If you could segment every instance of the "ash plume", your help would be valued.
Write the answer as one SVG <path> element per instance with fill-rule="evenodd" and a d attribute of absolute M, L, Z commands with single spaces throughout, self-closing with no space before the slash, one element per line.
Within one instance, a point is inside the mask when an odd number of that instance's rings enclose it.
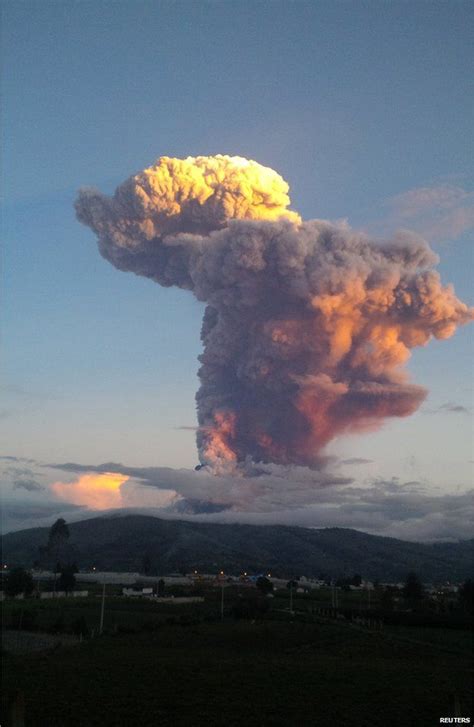
<path fill-rule="evenodd" d="M 390 241 L 376 242 L 350 229 L 347 224 L 316 220 L 304 221 L 289 208 L 288 185 L 275 171 L 241 158 L 218 155 L 183 159 L 160 158 L 155 165 L 126 180 L 110 198 L 93 189 L 81 189 L 76 204 L 77 217 L 97 234 L 100 253 L 117 268 L 151 278 L 162 286 L 181 286 L 206 304 L 201 334 L 204 350 L 200 357 L 197 443 L 201 463 L 219 472 L 250 462 L 319 466 L 324 445 L 340 434 L 377 428 L 387 417 L 411 415 L 426 397 L 426 389 L 409 382 L 404 366 L 413 347 L 426 345 L 432 338 L 445 339 L 474 317 L 474 311 L 457 298 L 451 285 L 443 286 L 434 268 L 439 259 L 421 237 L 404 231 Z"/>

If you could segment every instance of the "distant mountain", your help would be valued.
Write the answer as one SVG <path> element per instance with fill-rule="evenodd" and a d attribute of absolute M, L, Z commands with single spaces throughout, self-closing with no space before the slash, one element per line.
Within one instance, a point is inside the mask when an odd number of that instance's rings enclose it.
<path fill-rule="evenodd" d="M 70 524 L 69 556 L 77 562 L 80 568 L 96 567 L 100 569 L 116 571 L 141 571 L 145 557 L 151 567 L 151 572 L 157 574 L 196 569 L 202 572 L 215 572 L 221 569 L 228 573 L 253 572 L 269 572 L 287 577 L 328 575 L 334 577 L 359 573 L 364 577 L 384 581 L 400 581 L 411 571 L 416 571 L 424 581 L 460 581 L 473 576 L 474 540 L 429 545 L 376 536 L 353 530 L 340 528 L 312 529 L 298 527 L 227 524 L 212 524 L 175 520 L 167 520 L 141 515 L 99 517 Z M 2 539 L 3 562 L 12 565 L 31 566 L 38 557 L 39 547 L 47 543 L 49 528 L 35 528 L 6 534 Z"/>

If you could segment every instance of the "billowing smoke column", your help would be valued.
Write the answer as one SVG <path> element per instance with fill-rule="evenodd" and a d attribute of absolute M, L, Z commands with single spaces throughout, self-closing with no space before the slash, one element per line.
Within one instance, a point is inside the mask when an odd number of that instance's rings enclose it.
<path fill-rule="evenodd" d="M 403 367 L 413 347 L 425 345 L 433 336 L 438 339 L 451 337 L 457 326 L 474 318 L 474 312 L 456 297 L 451 286 L 442 287 L 438 273 L 431 269 L 439 260 L 422 238 L 406 233 L 387 243 L 374 243 L 345 225 L 319 220 L 304 221 L 289 209 L 288 186 L 276 172 L 241 157 L 218 156 L 183 159 L 160 158 L 155 165 L 128 179 L 110 198 L 92 189 L 82 189 L 76 203 L 77 217 L 97 233 L 101 254 L 118 268 L 148 277 L 161 285 L 185 288 L 207 304 L 202 329 L 203 352 L 199 374 L 201 384 L 197 397 L 199 427 L 197 437 L 200 461 L 219 471 L 247 460 L 314 466 L 323 447 L 338 434 L 376 427 L 385 417 L 404 417 L 414 412 L 426 396 L 425 388 L 408 383 Z"/>

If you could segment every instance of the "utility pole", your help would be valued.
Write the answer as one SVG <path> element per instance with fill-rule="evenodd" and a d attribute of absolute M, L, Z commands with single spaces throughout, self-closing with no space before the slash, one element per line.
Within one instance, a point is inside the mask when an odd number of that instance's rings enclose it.
<path fill-rule="evenodd" d="M 222 583 L 221 586 L 221 605 L 220 609 L 221 615 L 221 619 L 223 622 L 224 616 L 224 583 Z"/>
<path fill-rule="evenodd" d="M 105 605 L 105 578 L 104 576 L 102 594 L 101 611 L 100 620 L 99 633 L 102 634 L 103 630 L 104 615 Z"/>

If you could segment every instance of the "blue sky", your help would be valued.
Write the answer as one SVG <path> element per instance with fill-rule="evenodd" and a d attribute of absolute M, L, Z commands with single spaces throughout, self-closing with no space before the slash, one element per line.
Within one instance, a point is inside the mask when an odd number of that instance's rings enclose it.
<path fill-rule="evenodd" d="M 289 182 L 292 205 L 305 218 L 344 219 L 377 235 L 389 234 L 400 224 L 426 234 L 441 257 L 440 271 L 445 282 L 453 282 L 460 298 L 471 303 L 473 203 L 472 150 L 468 144 L 472 131 L 472 4 L 467 2 L 271 2 L 43 2 L 3 2 L 3 135 L 4 245 L 2 438 L 6 454 L 46 462 L 124 462 L 131 466 L 192 467 L 197 463 L 193 432 L 176 428 L 195 423 L 194 399 L 202 306 L 184 291 L 161 288 L 146 280 L 118 272 L 99 256 L 92 233 L 75 220 L 73 203 L 78 187 L 91 184 L 106 192 L 161 155 L 234 154 L 252 158 L 277 170 Z M 472 466 L 472 334 L 467 327 L 451 338 L 415 352 L 409 367 L 415 381 L 431 389 L 424 409 L 408 420 L 388 422 L 380 432 L 334 441 L 329 452 L 342 458 L 366 458 L 374 461 L 347 474 L 365 481 L 394 477 L 422 481 L 435 492 L 464 490 L 470 485 Z M 435 190 L 431 207 L 419 190 Z"/>

